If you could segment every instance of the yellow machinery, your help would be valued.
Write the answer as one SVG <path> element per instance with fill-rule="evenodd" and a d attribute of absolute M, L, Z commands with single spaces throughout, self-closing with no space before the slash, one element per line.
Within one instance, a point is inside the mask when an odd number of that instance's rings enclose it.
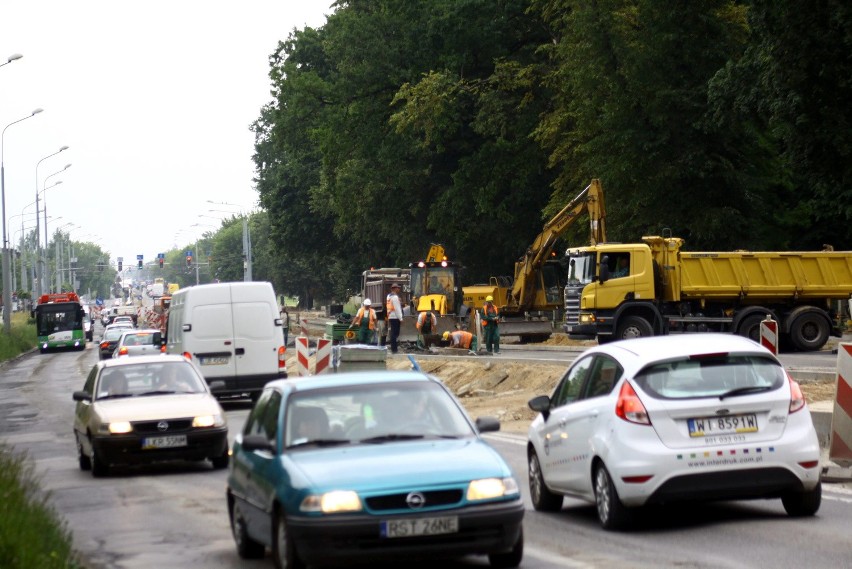
<path fill-rule="evenodd" d="M 460 281 L 461 266 L 446 257 L 444 246 L 432 243 L 425 258 L 410 264 L 408 268 L 390 268 L 372 269 L 362 274 L 362 298 L 370 298 L 381 324 L 380 336 L 384 336 L 385 303 L 392 284 L 399 284 L 401 288 L 399 296 L 405 315 L 401 324 L 399 342 L 415 342 L 419 339 L 416 324 L 417 313 L 428 310 L 435 312 L 438 322 L 437 331 L 431 335 L 433 340 L 444 331 L 454 330 L 459 322 L 459 311 L 463 308 Z"/>
<path fill-rule="evenodd" d="M 766 252 L 682 252 L 683 238 L 652 236 L 643 238 L 643 243 L 594 245 L 568 251 L 573 277 L 566 288 L 566 332 L 575 337 L 597 337 L 598 341 L 675 333 L 716 331 L 735 333 L 759 340 L 760 322 L 769 315 L 777 321 L 781 346 L 804 351 L 817 350 L 824 346 L 830 335 L 840 336 L 839 326 L 852 291 L 852 251 Z M 620 261 L 627 269 L 624 274 L 615 272 Z M 568 310 L 569 301 L 577 310 Z"/>
<path fill-rule="evenodd" d="M 590 245 L 595 245 L 606 241 L 604 193 L 599 179 L 593 179 L 590 184 L 547 223 L 523 256 L 515 262 L 514 277 L 491 277 L 489 283 L 464 287 L 464 304 L 474 310 L 480 309 L 490 294 L 504 319 L 499 328 L 502 336 L 516 335 L 525 340 L 547 339 L 552 331 L 551 318 L 547 315 L 535 316 L 531 313 L 558 313 L 563 309 L 565 280 L 560 262 L 554 258 L 554 247 L 559 237 L 586 212 L 590 218 Z"/>

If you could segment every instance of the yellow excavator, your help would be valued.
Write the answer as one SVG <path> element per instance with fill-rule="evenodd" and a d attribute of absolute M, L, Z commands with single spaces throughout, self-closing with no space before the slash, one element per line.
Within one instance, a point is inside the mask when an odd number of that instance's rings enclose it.
<path fill-rule="evenodd" d="M 590 218 L 590 245 L 596 245 L 606 241 L 604 193 L 599 179 L 593 179 L 589 185 L 546 224 L 522 257 L 515 262 L 514 277 L 503 276 L 491 277 L 489 283 L 463 287 L 463 303 L 471 310 L 479 310 L 483 305 L 487 296 L 492 296 L 501 313 L 500 336 L 520 336 L 522 341 L 543 341 L 551 335 L 554 322 L 559 320 L 558 313 L 564 309 L 564 271 L 553 250 L 558 238 L 586 212 Z"/>

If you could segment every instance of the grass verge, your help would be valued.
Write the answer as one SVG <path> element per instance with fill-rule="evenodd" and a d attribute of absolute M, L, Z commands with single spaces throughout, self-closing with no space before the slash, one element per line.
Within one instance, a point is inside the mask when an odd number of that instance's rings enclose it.
<path fill-rule="evenodd" d="M 16 453 L 5 443 L 0 442 L 0 567 L 7 569 L 74 569 L 82 567 L 77 561 L 73 551 L 71 534 L 48 503 L 49 495 L 42 493 L 32 462 L 26 455 Z"/>
<path fill-rule="evenodd" d="M 10 334 L 0 333 L 0 362 L 4 362 L 14 358 L 21 354 L 34 348 L 37 344 L 37 340 L 34 320 L 29 318 L 27 313 L 20 312 L 12 314 L 11 319 Z"/>
<path fill-rule="evenodd" d="M 73 550 L 71 534 L 56 512 L 48 504 L 49 495 L 43 492 L 32 461 L 25 455 L 17 452 L 4 442 L 0 440 L 0 569 L 75 569 L 82 568 Z M 10 334 L 6 334 L 0 328 L 0 361 L 5 362 L 37 346 L 34 322 L 24 313 L 12 314 Z"/>

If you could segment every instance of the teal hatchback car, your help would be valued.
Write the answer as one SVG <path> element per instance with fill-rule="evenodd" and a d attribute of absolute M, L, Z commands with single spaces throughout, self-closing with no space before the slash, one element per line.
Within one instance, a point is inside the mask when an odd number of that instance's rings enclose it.
<path fill-rule="evenodd" d="M 289 569 L 313 564 L 339 566 L 345 563 L 384 560 L 460 557 L 472 554 L 487 555 L 492 567 L 518 567 L 523 557 L 523 506 L 517 482 L 505 461 L 479 434 L 499 430 L 499 421 L 486 417 L 473 422 L 453 395 L 437 378 L 417 372 L 380 371 L 337 374 L 268 382 L 233 444 L 227 487 L 227 496 L 232 532 L 241 558 L 262 558 L 269 547 L 276 567 Z"/>

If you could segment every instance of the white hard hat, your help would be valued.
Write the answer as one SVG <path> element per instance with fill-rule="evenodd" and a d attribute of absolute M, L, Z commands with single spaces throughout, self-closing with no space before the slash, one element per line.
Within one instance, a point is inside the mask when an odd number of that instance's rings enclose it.
<path fill-rule="evenodd" d="M 363 301 L 363 305 L 366 306 L 371 306 L 371 300 L 368 298 L 367 298 Z"/>

